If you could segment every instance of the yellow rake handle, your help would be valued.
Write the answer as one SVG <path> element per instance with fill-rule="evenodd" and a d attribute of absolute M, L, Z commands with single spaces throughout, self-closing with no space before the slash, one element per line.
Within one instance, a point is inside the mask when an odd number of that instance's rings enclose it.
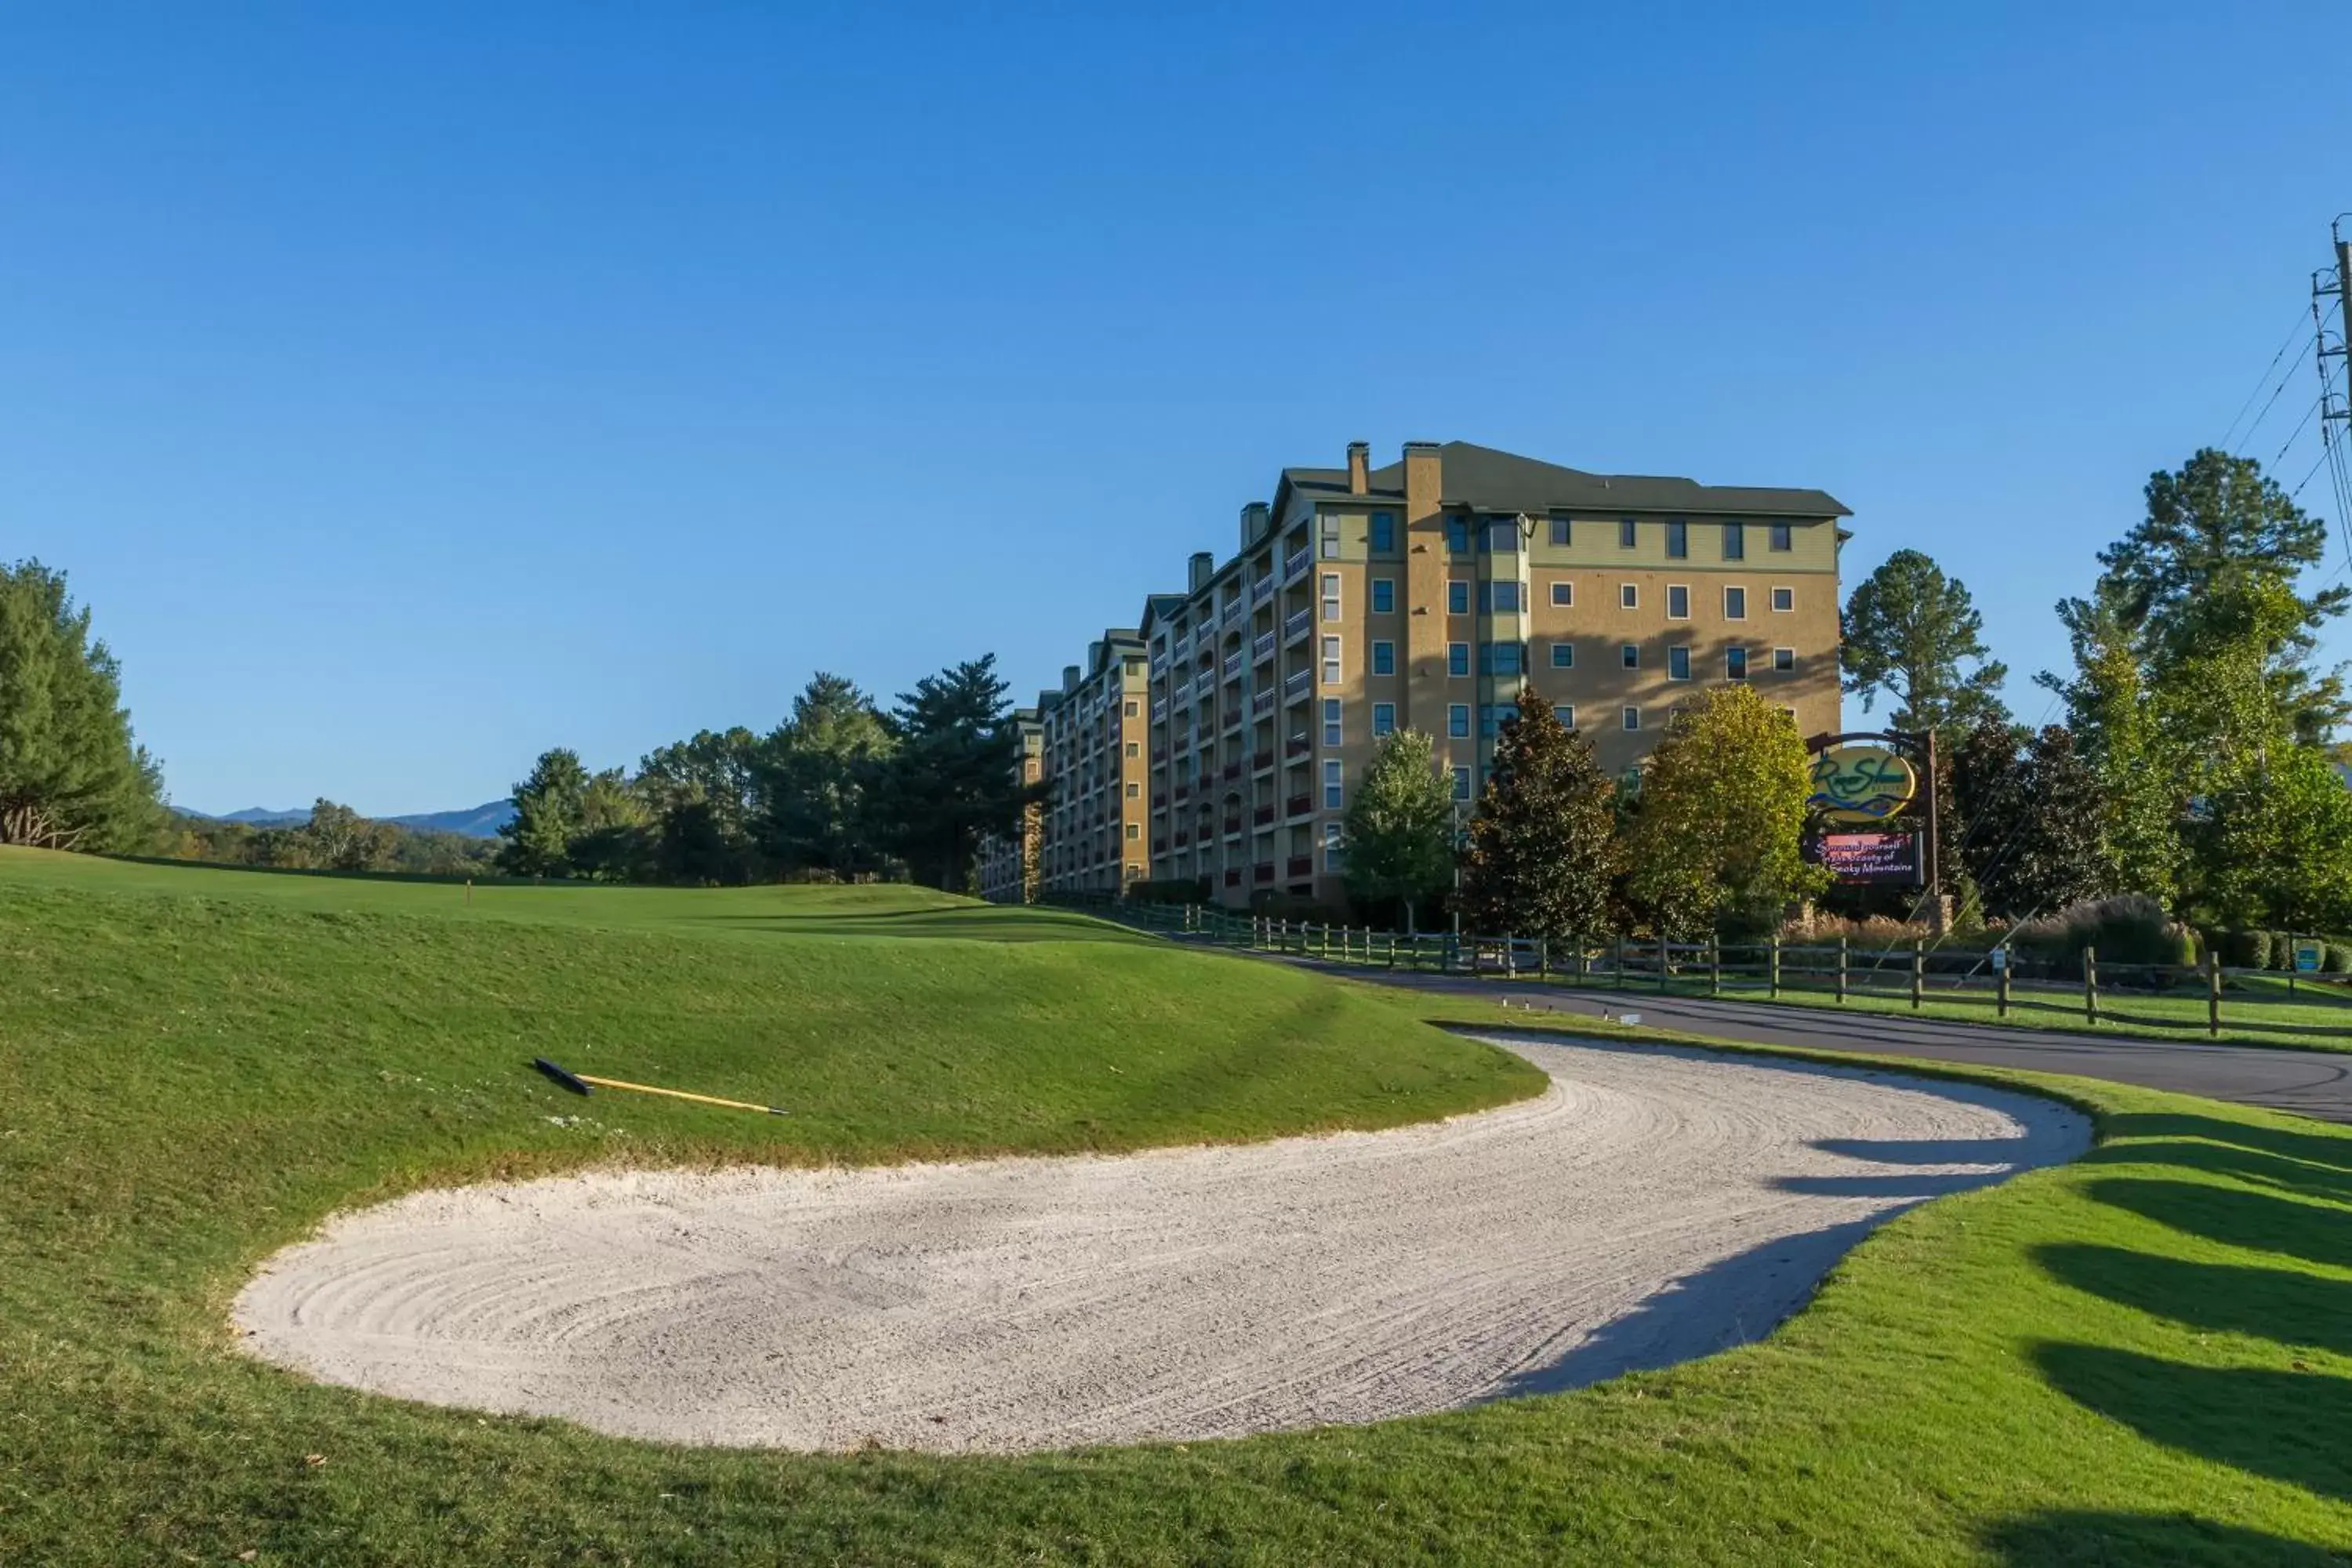
<path fill-rule="evenodd" d="M 779 1108 L 697 1093 L 578 1073 L 581 1081 L 599 1087 L 640 1092 L 721 1107 L 745 1110 L 778 1116 L 789 1114 Z"/>

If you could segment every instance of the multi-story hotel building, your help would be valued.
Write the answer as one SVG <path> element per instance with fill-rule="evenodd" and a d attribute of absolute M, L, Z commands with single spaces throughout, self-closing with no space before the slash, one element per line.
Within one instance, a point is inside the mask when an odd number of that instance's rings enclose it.
<path fill-rule="evenodd" d="M 1034 902 L 1042 889 L 1043 842 L 1045 805 L 1042 799 L 1033 799 L 1024 805 L 1016 837 L 1009 837 L 992 836 L 983 841 L 976 860 L 976 879 L 981 897 L 995 902 Z M 1044 779 L 1045 731 L 1038 708 L 1017 709 L 1012 716 L 1017 751 L 1016 775 L 1024 788 L 1034 789 Z"/>
<path fill-rule="evenodd" d="M 1407 726 L 1432 735 L 1465 812 L 1482 784 L 1500 724 L 1530 692 L 1591 739 L 1604 768 L 1633 776 L 1679 701 L 1706 684 L 1747 680 L 1810 733 L 1838 728 L 1840 503 L 1821 490 L 1709 487 L 1685 479 L 1592 474 L 1460 442 L 1407 444 L 1398 462 L 1373 469 L 1366 444 L 1350 444 L 1344 468 L 1286 468 L 1270 500 L 1242 508 L 1238 552 L 1221 564 L 1207 552 L 1192 556 L 1186 593 L 1151 596 L 1135 634 L 1112 634 L 1040 709 L 1055 803 L 1043 822 L 1044 890 L 1112 890 L 1144 877 L 1203 880 L 1212 898 L 1237 907 L 1269 890 L 1336 901 L 1342 890 L 1342 825 L 1350 785 L 1384 734 Z M 1117 794 L 1106 795 L 1107 762 L 1119 766 Z"/>

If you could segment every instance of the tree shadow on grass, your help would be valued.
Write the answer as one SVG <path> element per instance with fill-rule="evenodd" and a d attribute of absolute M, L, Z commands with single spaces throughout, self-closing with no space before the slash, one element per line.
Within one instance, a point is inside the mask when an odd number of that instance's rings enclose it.
<path fill-rule="evenodd" d="M 2352 1128 L 2338 1133 L 2311 1131 L 2187 1114 L 2135 1112 L 2108 1117 L 2102 1128 L 2112 1143 L 2105 1156 L 2120 1163 L 2145 1158 L 2127 1140 L 2163 1139 L 2203 1140 L 2238 1151 L 2252 1151 L 2322 1168 L 2319 1173 L 2352 1180 Z"/>
<path fill-rule="evenodd" d="M 2343 1568 L 2352 1556 L 2268 1532 L 2185 1515 L 2160 1515 L 2059 1510 L 2002 1521 L 1984 1533 L 1984 1543 L 2003 1563 L 2020 1568 Z"/>
<path fill-rule="evenodd" d="M 2152 1442 L 2341 1500 L 2352 1500 L 2352 1451 L 2344 1439 L 2352 1429 L 2352 1380 L 2329 1374 L 2264 1368 L 2199 1366 L 2110 1348 L 2067 1342 L 2049 1342 L 2032 1352 L 2044 1378 L 2057 1390 L 2086 1408 L 2129 1426 Z"/>
<path fill-rule="evenodd" d="M 2089 1183 L 2086 1191 L 2095 1200 L 2161 1223 L 2179 1231 L 2230 1245 L 2269 1250 L 2326 1266 L 2352 1268 L 2352 1213 L 2336 1205 L 2278 1196 L 2200 1183 L 2130 1177 L 2106 1177 Z"/>
<path fill-rule="evenodd" d="M 2033 1248 L 2032 1259 L 2054 1279 L 2070 1287 L 2137 1310 L 2205 1331 L 2260 1336 L 2285 1345 L 2307 1346 L 2352 1356 L 2352 1283 L 2289 1270 L 2192 1262 L 2105 1246 L 2067 1243 Z"/>
<path fill-rule="evenodd" d="M 2352 1203 L 2352 1171 L 2339 1172 L 2327 1166 L 2239 1147 L 2183 1139 L 2104 1145 L 2084 1157 L 2084 1163 L 2167 1165 L 2227 1175 L 2289 1194 Z"/>

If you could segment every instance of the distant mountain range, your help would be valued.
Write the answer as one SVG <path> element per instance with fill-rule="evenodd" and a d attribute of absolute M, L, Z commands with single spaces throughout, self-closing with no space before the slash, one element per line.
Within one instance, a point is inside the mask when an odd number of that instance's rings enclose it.
<path fill-rule="evenodd" d="M 382 819 L 410 828 L 450 833 L 477 837 L 495 837 L 499 827 L 513 818 L 515 812 L 511 799 L 501 799 L 467 809 L 392 816 Z M 255 807 L 217 815 L 185 810 L 185 815 L 263 827 L 296 826 L 309 821 L 310 810 L 277 810 Z"/>

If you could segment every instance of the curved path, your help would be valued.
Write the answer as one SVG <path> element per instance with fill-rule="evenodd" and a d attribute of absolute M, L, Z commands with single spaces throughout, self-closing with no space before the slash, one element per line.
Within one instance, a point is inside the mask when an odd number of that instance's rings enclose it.
<path fill-rule="evenodd" d="M 238 1298 L 235 1314 L 257 1353 L 330 1381 L 419 1400 L 569 1417 L 609 1433 L 670 1440 L 815 1448 L 859 1446 L 1002 1450 L 1240 1434 L 1430 1411 L 1507 1394 L 1568 1387 L 1759 1337 L 1803 1301 L 1822 1274 L 1870 1227 L 1916 1201 L 2073 1156 L 2088 1144 L 2085 1119 L 2045 1100 L 1961 1085 L 1671 1049 L 1504 1040 L 1552 1074 L 1548 1091 L 1518 1105 L 1415 1128 L 1124 1155 L 829 1170 L 604 1174 L 419 1194 L 331 1221 L 318 1238 L 278 1254 Z"/>
<path fill-rule="evenodd" d="M 1513 982 L 1507 993 L 1491 981 L 1308 963 L 1307 967 L 1345 977 L 1493 999 L 1501 996 L 1584 1017 L 1637 1011 L 1645 1024 L 1669 1031 L 1727 1040 L 1880 1056 L 1910 1057 L 2082 1076 L 2238 1102 L 2336 1122 L 2352 1122 L 2352 1053 L 2203 1043 L 2189 1038 L 2104 1036 L 1793 1004 L 1657 995 L 1634 986 L 1621 992 Z"/>

